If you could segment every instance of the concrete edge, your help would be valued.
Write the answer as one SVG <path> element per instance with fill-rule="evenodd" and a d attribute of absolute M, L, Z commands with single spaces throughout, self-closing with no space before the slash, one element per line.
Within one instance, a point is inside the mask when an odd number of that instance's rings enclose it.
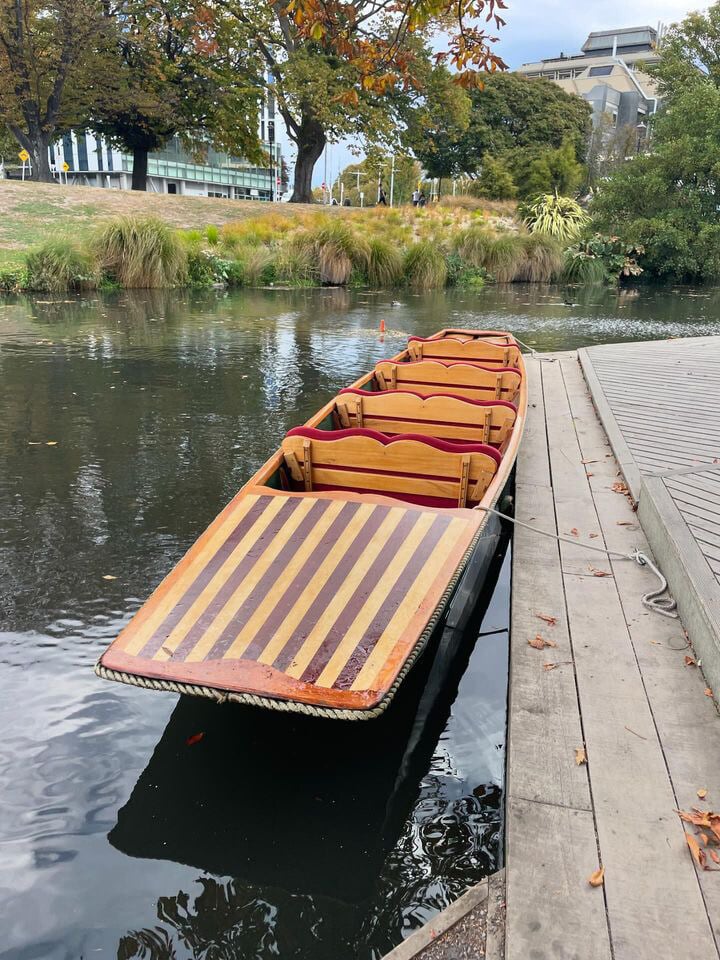
<path fill-rule="evenodd" d="M 396 947 L 384 956 L 381 960 L 412 960 L 423 950 L 454 926 L 475 908 L 488 900 L 491 881 L 495 890 L 498 882 L 504 887 L 504 871 L 500 871 L 474 886 L 425 925 L 414 932 Z M 503 960 L 501 955 L 495 956 L 486 952 L 486 960 Z"/>
<path fill-rule="evenodd" d="M 679 613 L 696 653 L 702 662 L 702 669 L 709 686 L 720 695 L 720 588 L 700 549 L 666 487 L 663 478 L 650 476 L 643 479 L 638 512 L 638 518 L 660 568 L 667 579 L 670 590 L 677 603 Z"/>
<path fill-rule="evenodd" d="M 587 348 L 579 348 L 578 357 L 585 380 L 598 415 L 612 448 L 613 452 L 623 474 L 633 499 L 636 503 L 640 500 L 642 481 L 641 475 L 634 458 L 615 419 L 599 379 L 594 369 L 591 357 Z"/>

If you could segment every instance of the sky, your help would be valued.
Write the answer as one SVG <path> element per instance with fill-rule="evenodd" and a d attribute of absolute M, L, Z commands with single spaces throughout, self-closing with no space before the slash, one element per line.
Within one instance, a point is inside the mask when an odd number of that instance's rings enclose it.
<path fill-rule="evenodd" d="M 499 11 L 508 23 L 499 32 L 499 42 L 494 46 L 512 70 L 524 63 L 551 57 L 563 52 L 567 54 L 578 53 L 588 33 L 595 30 L 648 25 L 655 27 L 661 22 L 667 25 L 682 19 L 690 11 L 703 8 L 706 4 L 683 0 L 634 0 L 631 4 L 624 0 L 590 0 L 570 2 L 566 0 L 506 0 L 508 7 L 505 12 Z M 349 163 L 357 162 L 357 158 L 352 154 L 348 143 L 332 145 L 329 151 L 328 164 L 328 181 Z M 316 166 L 313 182 L 316 186 L 323 182 L 325 166 L 322 157 Z"/>

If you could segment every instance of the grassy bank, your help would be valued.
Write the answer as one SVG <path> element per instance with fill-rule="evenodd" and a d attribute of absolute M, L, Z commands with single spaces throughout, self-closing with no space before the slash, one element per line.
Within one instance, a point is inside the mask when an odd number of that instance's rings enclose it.
<path fill-rule="evenodd" d="M 550 281 L 558 278 L 564 269 L 563 244 L 551 237 L 528 233 L 514 216 L 514 205 L 451 198 L 427 208 L 318 209 L 285 205 L 272 207 L 232 203 L 233 211 L 245 217 L 184 230 L 167 217 L 97 215 L 82 207 L 70 207 L 39 226 L 46 239 L 0 264 L 0 290 L 7 292 L 32 291 L 56 292 L 114 287 L 135 288 L 226 286 L 350 286 L 386 289 L 404 286 L 425 290 L 448 286 L 481 287 L 486 281 Z M 178 217 L 177 197 L 160 206 L 158 197 L 113 194 L 109 203 L 130 200 Z M 203 217 L 214 210 L 204 207 L 192 210 L 192 216 Z M 27 203 L 14 216 L 28 215 Z M 68 202 L 59 190 L 60 201 Z"/>

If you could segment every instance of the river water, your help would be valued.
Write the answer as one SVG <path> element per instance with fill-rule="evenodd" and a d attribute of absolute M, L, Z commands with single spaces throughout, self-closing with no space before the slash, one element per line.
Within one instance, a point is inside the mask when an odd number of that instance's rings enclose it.
<path fill-rule="evenodd" d="M 319 724 L 148 692 L 96 680 L 91 666 L 147 595 L 292 426 L 302 422 L 337 390 L 400 348 L 410 333 L 428 334 L 446 325 L 507 328 L 540 350 L 570 348 L 589 343 L 720 333 L 717 291 L 682 289 L 582 292 L 518 285 L 472 293 L 375 295 L 360 291 L 148 292 L 101 297 L 0 300 L 0 955 L 17 960 L 104 957 L 372 960 L 501 863 L 510 548 L 499 556 L 466 643 L 419 736 L 412 735 L 428 666 L 417 668 L 388 716 L 370 724 Z"/>

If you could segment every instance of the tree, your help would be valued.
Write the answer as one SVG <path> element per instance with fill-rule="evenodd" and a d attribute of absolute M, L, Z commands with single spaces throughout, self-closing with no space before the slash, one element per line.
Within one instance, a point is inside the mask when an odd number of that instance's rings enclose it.
<path fill-rule="evenodd" d="M 100 0 L 0 0 L 0 122 L 4 123 L 20 145 L 30 154 L 34 178 L 48 182 L 53 180 L 49 165 L 49 146 L 60 132 L 84 120 L 91 104 L 99 98 L 112 92 L 114 77 L 107 58 L 108 45 L 107 26 L 103 19 Z"/>
<path fill-rule="evenodd" d="M 671 25 L 663 36 L 659 61 L 645 68 L 657 81 L 660 95 L 666 103 L 692 86 L 701 85 L 707 81 L 720 88 L 720 4 L 714 3 L 705 13 L 691 12 L 681 23 Z"/>
<path fill-rule="evenodd" d="M 419 90 L 416 36 L 442 27 L 451 31 L 448 49 L 435 57 L 448 62 L 457 68 L 456 80 L 460 85 L 473 83 L 474 69 L 498 69 L 505 65 L 489 48 L 494 38 L 472 22 L 481 18 L 494 21 L 498 27 L 504 23 L 495 10 L 504 8 L 504 0 L 411 0 L 401 5 L 394 0 L 348 0 L 342 3 L 307 0 L 274 0 L 259 5 L 255 0 L 217 0 L 211 5 L 217 16 L 232 16 L 246 32 L 248 45 L 262 56 L 267 70 L 267 89 L 275 97 L 289 136 L 297 146 L 293 202 L 310 202 L 312 171 L 328 140 L 354 134 L 365 142 L 394 143 L 395 133 L 388 106 L 391 97 Z"/>
<path fill-rule="evenodd" d="M 119 93 L 113 100 L 97 103 L 92 120 L 93 129 L 133 154 L 132 190 L 146 190 L 148 153 L 161 148 L 176 134 L 180 134 L 187 146 L 196 151 L 210 143 L 253 160 L 260 160 L 258 109 L 262 94 L 261 75 L 253 58 L 228 30 L 225 22 L 214 23 L 194 0 L 116 0 L 106 10 L 115 27 Z"/>
<path fill-rule="evenodd" d="M 517 194 L 517 189 L 511 173 L 503 158 L 495 158 L 488 155 L 483 160 L 482 169 L 473 191 L 473 195 L 495 200 L 505 200 L 514 198 Z"/>
<path fill-rule="evenodd" d="M 576 160 L 576 149 L 572 141 L 566 140 L 557 149 L 519 147 L 507 154 L 507 160 L 520 196 L 524 198 L 530 198 L 553 192 L 565 195 L 573 194 L 583 181 L 584 167 Z"/>
<path fill-rule="evenodd" d="M 455 176 L 463 172 L 457 147 L 470 122 L 471 100 L 465 90 L 454 82 L 454 78 L 443 65 L 427 71 L 427 76 L 422 85 L 421 103 L 410 103 L 404 113 L 406 128 L 403 139 L 421 163 L 428 177 L 440 179 Z"/>
<path fill-rule="evenodd" d="M 473 176 L 480 170 L 486 155 L 497 158 L 514 152 L 516 166 L 518 156 L 523 154 L 529 159 L 536 159 L 544 150 L 556 150 L 559 144 L 570 143 L 577 161 L 583 161 L 590 127 L 591 108 L 588 103 L 579 97 L 567 93 L 550 81 L 543 78 L 532 78 L 512 73 L 493 73 L 484 78 L 483 88 L 470 90 L 471 108 L 468 126 L 455 140 L 445 139 L 443 146 L 455 169 Z"/>

